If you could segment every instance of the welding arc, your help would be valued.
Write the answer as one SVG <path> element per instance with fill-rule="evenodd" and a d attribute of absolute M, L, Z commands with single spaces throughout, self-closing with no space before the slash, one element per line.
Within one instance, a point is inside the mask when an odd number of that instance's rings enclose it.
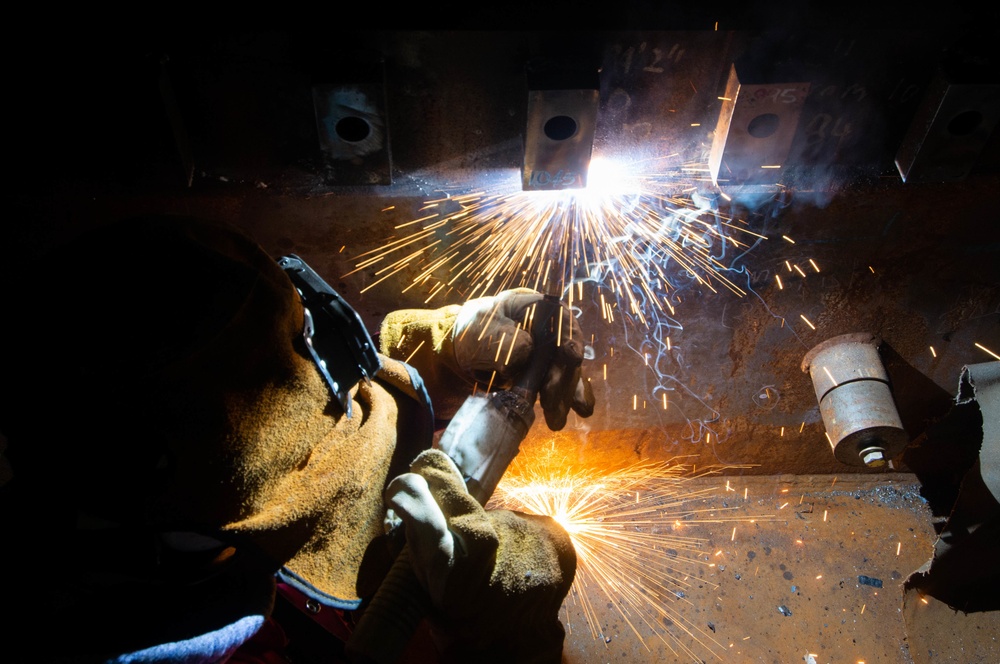
<path fill-rule="evenodd" d="M 488 395 L 478 394 L 470 395 L 452 421 L 461 422 L 465 410 L 475 414 L 479 426 L 462 430 L 461 440 L 448 434 L 457 430 L 450 426 L 441 437 L 440 448 L 447 454 L 452 443 L 473 449 L 487 449 L 492 451 L 478 475 L 466 478 L 468 492 L 484 507 L 494 492 L 508 465 L 516 455 L 519 447 L 533 421 L 533 407 L 555 354 L 554 329 L 561 303 L 556 295 L 546 294 L 536 305 L 532 330 L 535 348 L 530 365 L 510 389 Z M 404 545 L 393 565 L 359 620 L 347 644 L 347 654 L 355 664 L 395 664 L 431 607 L 431 601 L 412 568 L 408 543 Z M 509 426 L 516 421 L 522 422 L 521 426 Z"/>

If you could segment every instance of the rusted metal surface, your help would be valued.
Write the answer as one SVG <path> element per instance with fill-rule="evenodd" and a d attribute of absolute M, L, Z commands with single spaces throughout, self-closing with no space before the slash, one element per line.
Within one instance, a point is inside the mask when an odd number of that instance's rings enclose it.
<path fill-rule="evenodd" d="M 646 614 L 622 614 L 623 597 L 602 595 L 599 588 L 590 588 L 588 600 L 602 618 L 596 635 L 590 634 L 579 596 L 571 596 L 564 605 L 570 632 L 565 660 L 573 664 L 604 662 L 656 663 L 719 662 L 804 662 L 811 653 L 815 662 L 913 662 L 902 612 L 905 580 L 933 556 L 935 536 L 931 515 L 913 476 L 893 475 L 874 480 L 868 476 L 844 475 L 836 476 L 774 476 L 734 479 L 713 505 L 706 501 L 706 517 L 772 515 L 749 522 L 684 525 L 686 535 L 704 534 L 700 566 L 688 574 L 683 597 L 647 597 Z M 642 571 L 635 571 L 636 588 L 643 586 Z M 699 480 L 698 484 L 721 483 L 718 478 Z M 947 644 L 939 643 L 938 652 L 953 650 Z"/>

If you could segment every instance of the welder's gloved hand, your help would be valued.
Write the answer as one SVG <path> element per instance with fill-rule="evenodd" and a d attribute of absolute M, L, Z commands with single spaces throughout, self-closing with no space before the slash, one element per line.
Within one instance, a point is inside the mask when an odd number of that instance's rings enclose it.
<path fill-rule="evenodd" d="M 477 654 L 476 660 L 460 657 L 451 661 L 480 661 L 481 653 L 490 653 L 490 661 L 559 662 L 564 632 L 557 614 L 575 576 L 576 554 L 568 534 L 553 518 L 499 510 L 486 510 L 467 492 L 459 470 L 445 453 L 431 448 L 417 456 L 408 473 L 396 477 L 387 487 L 386 503 L 404 525 L 412 568 L 436 609 L 431 621 L 446 637 L 452 654 Z"/>
<path fill-rule="evenodd" d="M 445 589 L 458 555 L 468 559 L 468 549 L 460 531 L 452 532 L 445 512 L 466 515 L 467 526 L 481 530 L 481 535 L 472 542 L 479 545 L 480 550 L 474 553 L 474 558 L 485 559 L 486 565 L 491 565 L 496 543 L 494 534 L 486 521 L 482 508 L 464 489 L 464 482 L 458 469 L 447 455 L 433 449 L 427 454 L 420 454 L 411 466 L 411 472 L 395 477 L 387 487 L 384 498 L 389 508 L 388 521 L 404 525 L 414 571 L 436 607 L 440 607 L 444 604 Z"/>
<path fill-rule="evenodd" d="M 478 382 L 480 390 L 508 388 L 540 359 L 544 376 L 539 389 L 541 403 L 549 428 L 556 431 L 564 428 L 569 410 L 573 410 L 583 417 L 591 416 L 594 405 L 593 392 L 580 367 L 588 349 L 583 333 L 568 307 L 549 302 L 538 292 L 528 289 L 511 289 L 494 296 L 477 298 L 460 305 L 448 305 L 435 309 L 406 309 L 389 312 L 380 326 L 379 339 L 380 351 L 387 356 L 407 363 L 418 371 L 431 397 L 436 417 L 442 421 L 451 420 Z M 525 320 L 533 324 L 547 312 L 552 314 L 544 343 L 539 346 L 526 329 Z"/>
<path fill-rule="evenodd" d="M 583 418 L 593 414 L 594 397 L 590 382 L 583 377 L 581 366 L 588 347 L 581 328 L 569 309 L 563 304 L 547 300 L 541 293 L 527 288 L 506 290 L 495 296 L 477 298 L 462 304 L 451 333 L 456 362 L 461 369 L 474 375 L 478 381 L 495 389 L 512 386 L 530 370 L 533 362 L 548 362 L 539 389 L 539 397 L 548 427 L 554 431 L 562 430 L 571 409 Z"/>

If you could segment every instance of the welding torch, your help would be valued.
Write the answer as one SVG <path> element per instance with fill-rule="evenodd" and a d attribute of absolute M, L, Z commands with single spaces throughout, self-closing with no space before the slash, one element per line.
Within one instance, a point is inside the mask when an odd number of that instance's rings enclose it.
<path fill-rule="evenodd" d="M 536 303 L 532 322 L 533 352 L 530 364 L 510 388 L 488 392 L 478 392 L 467 398 L 446 429 L 439 442 L 439 448 L 449 456 L 463 472 L 469 493 L 483 506 L 488 501 L 507 468 L 518 452 L 520 443 L 534 422 L 534 405 L 555 353 L 557 314 L 561 304 L 556 296 L 546 294 Z"/>
<path fill-rule="evenodd" d="M 557 295 L 547 292 L 534 306 L 530 327 L 533 343 L 531 363 L 512 386 L 501 390 L 476 392 L 468 397 L 452 419 L 439 441 L 439 448 L 451 457 L 463 474 L 468 491 L 481 505 L 485 506 L 534 422 L 534 405 L 554 357 L 561 302 Z M 408 546 L 404 545 L 387 576 L 359 620 L 347 645 L 347 654 L 355 664 L 392 664 L 397 662 L 423 619 L 432 609 L 430 597 L 420 584 L 412 568 Z"/>

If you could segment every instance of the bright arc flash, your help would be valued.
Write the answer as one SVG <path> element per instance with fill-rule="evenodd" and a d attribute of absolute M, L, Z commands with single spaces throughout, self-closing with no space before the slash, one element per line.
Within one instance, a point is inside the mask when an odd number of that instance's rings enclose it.
<path fill-rule="evenodd" d="M 644 327 L 654 326 L 660 317 L 672 314 L 669 298 L 678 287 L 692 281 L 715 292 L 722 287 L 742 296 L 746 292 L 727 277 L 726 254 L 762 237 L 720 214 L 717 209 L 685 193 L 692 190 L 691 164 L 662 164 L 672 156 L 651 160 L 655 172 L 643 172 L 650 164 L 623 164 L 597 158 L 591 163 L 586 189 L 523 192 L 515 176 L 490 186 L 443 194 L 424 203 L 420 218 L 397 226 L 406 234 L 389 239 L 380 246 L 355 257 L 355 269 L 343 276 L 370 269 L 374 278 L 362 291 L 405 272 L 411 282 L 402 290 L 417 289 L 439 299 L 456 290 L 464 299 L 495 294 L 514 287 L 526 287 L 574 299 L 573 283 L 590 282 L 613 294 L 621 306 Z"/>
<path fill-rule="evenodd" d="M 577 573 L 564 608 L 570 633 L 569 604 L 578 605 L 593 638 L 607 641 L 604 632 L 612 617 L 620 618 L 648 651 L 650 638 L 662 641 L 674 654 L 698 662 L 726 657 L 727 647 L 688 616 L 700 584 L 713 589 L 719 587 L 703 574 L 713 566 L 706 551 L 711 548 L 708 537 L 697 535 L 709 523 L 751 520 L 736 513 L 737 507 L 719 507 L 709 499 L 724 494 L 724 486 L 690 481 L 720 472 L 721 468 L 703 468 L 695 476 L 687 465 L 668 462 L 642 462 L 614 470 L 574 468 L 553 446 L 544 451 L 522 450 L 507 471 L 487 507 L 491 509 L 506 509 L 554 517 L 569 533 L 577 553 Z"/>
<path fill-rule="evenodd" d="M 720 294 L 743 297 L 752 292 L 749 272 L 740 259 L 768 237 L 751 229 L 748 221 L 731 216 L 740 206 L 720 206 L 720 200 L 730 200 L 711 179 L 707 164 L 674 154 L 634 155 L 621 160 L 595 156 L 589 167 L 586 188 L 569 190 L 523 191 L 519 171 L 495 171 L 474 176 L 467 181 L 437 186 L 430 200 L 425 199 L 411 217 L 395 224 L 393 234 L 352 257 L 353 268 L 341 277 L 363 272 L 365 284 L 359 292 L 390 285 L 427 306 L 457 303 L 519 287 L 530 288 L 560 298 L 577 317 L 594 312 L 601 323 L 608 325 L 608 354 L 629 350 L 648 360 L 644 374 L 645 393 L 638 396 L 633 410 L 640 412 L 638 397 L 646 404 L 663 403 L 656 415 L 668 410 L 662 397 L 678 394 L 664 419 L 687 422 L 680 434 L 692 442 L 718 440 L 711 427 L 721 416 L 710 403 L 681 379 L 685 356 L 681 308 L 683 303 Z"/>

